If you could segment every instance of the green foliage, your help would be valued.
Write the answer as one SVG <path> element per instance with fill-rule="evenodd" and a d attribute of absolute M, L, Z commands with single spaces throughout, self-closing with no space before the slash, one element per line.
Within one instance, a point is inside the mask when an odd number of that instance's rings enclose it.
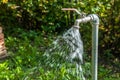
<path fill-rule="evenodd" d="M 70 7 L 78 9 L 80 12 L 84 12 L 87 14 L 92 14 L 94 13 L 99 15 L 100 19 L 100 28 L 99 26 L 100 31 L 99 40 L 100 38 L 99 45 L 100 53 L 105 53 L 105 50 L 109 49 L 111 53 L 115 53 L 115 55 L 118 55 L 120 51 L 119 51 L 120 46 L 116 44 L 118 44 L 119 43 L 120 33 L 119 27 L 120 23 L 120 13 L 119 15 L 120 9 L 119 10 L 120 6 L 118 3 L 120 3 L 120 1 L 118 0 L 98 0 L 100 1 L 94 0 L 87 0 L 89 1 L 83 0 L 78 0 L 80 1 L 73 0 L 69 1 L 63 0 L 59 1 L 59 0 L 22 0 L 24 1 L 16 0 L 1 0 L 0 3 L 0 22 L 5 26 L 10 29 L 16 26 L 18 27 L 18 26 L 22 27 L 26 29 L 36 29 L 42 31 L 43 31 L 46 33 L 52 32 L 54 33 L 58 33 L 63 31 L 67 29 L 74 24 L 75 19 L 79 16 L 75 13 L 67 11 L 67 12 L 62 11 L 61 9 L 66 7 Z M 90 52 L 91 48 L 90 46 L 89 48 L 91 41 L 91 36 L 90 38 L 91 29 L 90 25 L 86 24 L 88 25 L 81 25 L 82 28 L 80 29 L 83 36 L 84 41 L 86 50 L 85 52 Z"/>
<path fill-rule="evenodd" d="M 42 80 L 59 80 L 63 79 L 67 80 L 78 79 L 80 78 L 76 77 L 75 70 L 75 66 L 73 66 L 69 63 L 68 63 L 61 61 L 64 63 L 59 62 L 58 59 L 57 55 L 52 57 L 56 60 L 54 63 L 46 64 L 50 61 L 46 61 L 47 59 L 46 57 L 42 56 L 44 51 L 46 50 L 45 46 L 51 44 L 45 42 L 51 42 L 51 35 L 50 37 L 49 35 L 47 40 L 42 34 L 44 34 L 40 32 L 31 31 L 31 30 L 27 32 L 25 30 L 18 28 L 12 31 L 12 32 L 16 32 L 16 36 L 15 37 L 14 33 L 10 36 L 8 32 L 6 35 L 7 36 L 8 36 L 5 41 L 6 41 L 6 45 L 8 49 L 7 49 L 10 56 L 6 61 L 0 63 L 0 71 L 1 71 L 0 75 L 0 79 L 15 80 L 25 79 L 29 80 L 33 79 Z M 41 35 L 37 35 L 40 34 L 41 33 Z M 71 69 L 72 67 L 72 71 Z"/>
<path fill-rule="evenodd" d="M 5 40 L 8 52 L 8 53 L 10 56 L 8 59 L 3 62 L 0 62 L 0 79 L 3 80 L 3 79 L 8 80 L 25 80 L 23 79 L 32 80 L 62 80 L 60 79 L 67 80 L 76 80 L 80 78 L 76 76 L 76 72 L 75 64 L 68 63 L 67 61 L 64 61 L 64 59 L 58 59 L 61 57 L 57 57 L 60 55 L 53 56 L 51 57 L 55 59 L 54 63 L 50 61 L 54 59 L 51 59 L 47 60 L 47 57 L 42 56 L 44 51 L 46 50 L 46 48 L 51 42 L 53 40 L 49 34 L 47 37 L 47 39 L 46 40 L 46 36 L 42 35 L 44 34 L 43 32 L 29 31 L 24 30 L 19 28 L 14 28 L 16 29 L 12 31 L 13 33 L 10 34 L 9 31 L 6 35 L 7 37 Z M 98 77 L 99 79 L 108 80 L 114 80 L 119 79 L 120 75 L 119 73 L 113 73 L 111 72 L 115 70 L 109 69 L 102 66 L 99 66 L 99 72 Z M 83 71 L 85 75 L 86 79 L 90 80 L 91 76 L 91 65 L 90 61 L 88 60 L 89 62 L 85 62 L 85 64 L 83 64 Z M 14 31 L 17 34 L 15 35 L 14 35 Z M 47 63 L 50 62 L 49 64 Z M 117 63 L 116 61 L 115 63 Z M 87 59 L 87 56 L 86 57 Z"/>
<path fill-rule="evenodd" d="M 56 64 L 54 64 L 54 67 L 50 69 L 48 67 L 46 70 L 46 63 L 44 63 L 44 57 L 40 57 L 42 56 L 44 51 L 49 44 L 50 44 L 53 39 L 53 34 L 48 34 L 51 32 L 56 33 L 54 34 L 64 31 L 74 24 L 75 19 L 79 17 L 80 16 L 75 13 L 71 12 L 67 12 L 61 11 L 62 8 L 69 7 L 75 8 L 79 10 L 80 12 L 84 12 L 87 14 L 94 14 L 92 13 L 98 14 L 100 18 L 99 35 L 99 54 L 100 62 L 99 71 L 99 75 L 98 75 L 100 80 L 119 80 L 120 75 L 119 72 L 119 62 L 118 58 L 120 58 L 119 56 L 120 48 L 119 42 L 120 38 L 120 32 L 119 28 L 120 22 L 120 0 L 98 0 L 100 1 L 94 0 L 68 0 L 70 1 L 62 0 L 1 0 L 0 3 L 0 24 L 2 24 L 5 31 L 5 35 L 6 39 L 5 38 L 6 45 L 11 56 L 9 59 L 4 62 L 0 62 L 0 80 L 10 80 L 29 79 L 52 80 L 57 78 L 57 80 L 74 80 L 78 78 L 76 76 L 74 72 L 75 70 L 73 67 L 73 73 L 69 73 L 66 67 L 67 64 L 69 68 L 72 65 L 64 63 L 60 65 L 62 66 L 57 69 L 56 68 Z M 88 22 L 88 24 L 80 24 L 81 28 L 80 29 L 83 41 L 84 41 L 85 54 L 87 53 L 91 53 L 91 26 Z M 83 67 L 84 67 L 84 71 L 86 78 L 90 78 L 91 74 L 90 70 L 91 64 L 89 63 L 85 63 Z M 89 57 L 91 60 L 91 56 L 87 55 L 88 56 L 85 56 L 86 61 L 91 61 L 87 58 Z M 38 32 L 33 31 L 34 28 Z M 40 62 L 42 64 L 44 64 L 39 66 Z M 26 30 L 30 28 L 30 31 Z M 21 27 L 23 28 L 25 29 L 21 29 Z M 19 27 L 17 28 L 14 27 Z M 117 67 L 118 69 L 115 68 Z"/>

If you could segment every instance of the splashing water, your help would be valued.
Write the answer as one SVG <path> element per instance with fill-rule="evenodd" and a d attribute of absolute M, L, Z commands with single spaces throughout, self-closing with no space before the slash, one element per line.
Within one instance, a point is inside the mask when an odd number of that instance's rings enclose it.
<path fill-rule="evenodd" d="M 82 69 L 81 65 L 83 62 L 83 56 L 82 58 L 83 52 L 83 43 L 81 39 L 81 36 L 79 32 L 79 29 L 75 27 L 71 27 L 67 32 L 62 35 L 64 36 L 60 36 L 56 39 L 58 40 L 56 40 L 51 44 L 49 49 L 44 53 L 44 56 L 48 57 L 47 58 L 46 60 L 48 61 L 45 61 L 49 63 L 47 64 L 52 64 L 49 66 L 54 67 L 54 65 L 51 63 L 58 62 L 56 63 L 61 63 L 65 61 L 65 62 L 69 62 L 68 61 L 72 63 L 72 64 L 75 63 L 76 65 L 76 70 L 77 78 L 79 75 L 80 79 L 81 80 L 85 80 L 85 78 L 84 78 Z M 55 65 L 57 66 L 61 65 L 59 64 Z"/>

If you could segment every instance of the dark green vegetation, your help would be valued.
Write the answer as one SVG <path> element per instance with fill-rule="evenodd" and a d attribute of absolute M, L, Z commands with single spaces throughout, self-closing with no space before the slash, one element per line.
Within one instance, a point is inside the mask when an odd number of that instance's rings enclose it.
<path fill-rule="evenodd" d="M 65 12 L 61 11 L 61 8 L 68 7 L 72 7 L 78 9 L 79 11 L 87 13 L 87 14 L 96 13 L 99 15 L 101 22 L 100 21 L 99 34 L 99 72 L 98 76 L 99 80 L 119 80 L 120 78 L 120 45 L 119 46 L 120 42 L 119 43 L 120 37 L 120 28 L 119 30 L 120 22 L 120 0 L 98 0 L 100 1 L 94 0 L 73 0 L 69 1 L 63 0 L 26 0 L 20 1 L 22 0 L 1 0 L 0 3 L 0 22 L 2 25 L 4 30 L 6 47 L 10 56 L 9 58 L 4 61 L 0 61 L 0 80 L 17 80 L 26 79 L 30 80 L 34 79 L 39 80 L 76 80 L 77 78 L 74 72 L 74 67 L 73 69 L 73 73 L 68 73 L 66 67 L 70 67 L 72 65 L 65 63 L 61 63 L 61 67 L 60 65 L 58 69 L 55 64 L 53 65 L 55 66 L 50 68 L 45 65 L 48 65 L 44 62 L 45 58 L 41 57 L 48 46 L 55 38 L 66 30 L 70 28 L 74 23 L 74 21 L 78 15 L 74 13 L 70 12 Z M 86 76 L 86 78 L 89 78 L 91 74 L 90 70 L 91 64 L 90 65 L 91 57 L 91 26 L 88 22 L 88 24 L 82 24 L 80 29 L 84 43 L 85 55 L 84 54 L 85 63 L 83 64 L 84 72 Z"/>

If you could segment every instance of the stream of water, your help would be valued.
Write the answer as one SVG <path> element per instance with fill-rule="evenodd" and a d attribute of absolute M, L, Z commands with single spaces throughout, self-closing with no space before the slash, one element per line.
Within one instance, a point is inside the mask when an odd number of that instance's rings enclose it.
<path fill-rule="evenodd" d="M 72 27 L 67 31 L 61 36 L 60 36 L 54 41 L 53 42 L 50 46 L 49 49 L 48 48 L 44 54 L 44 56 L 48 57 L 47 58 L 46 61 L 47 64 L 48 61 L 48 64 L 51 64 L 50 66 L 53 67 L 55 66 L 52 64 L 50 63 L 58 62 L 56 63 L 69 62 L 72 64 L 76 64 L 76 76 L 81 78 L 78 79 L 82 80 L 86 80 L 85 79 L 83 75 L 82 66 L 81 68 L 83 61 L 83 42 L 82 42 L 80 33 L 78 28 L 74 27 Z M 61 65 L 59 64 L 55 65 L 57 66 Z"/>

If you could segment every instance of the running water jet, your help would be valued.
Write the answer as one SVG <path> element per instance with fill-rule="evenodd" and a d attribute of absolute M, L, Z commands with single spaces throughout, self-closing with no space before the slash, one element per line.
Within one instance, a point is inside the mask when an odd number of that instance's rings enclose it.
<path fill-rule="evenodd" d="M 81 39 L 81 36 L 79 31 L 79 27 L 78 27 L 72 26 L 74 27 L 71 27 L 68 31 L 63 34 L 63 36 L 59 36 L 52 44 L 50 49 L 49 49 L 45 52 L 44 56 L 48 56 L 46 57 L 50 59 L 45 62 L 47 62 L 51 60 L 52 59 L 53 59 L 52 61 L 47 64 L 49 64 L 53 63 L 57 60 L 59 59 L 57 58 L 56 60 L 54 57 L 56 54 L 60 56 L 59 57 L 63 57 L 62 60 L 63 58 L 65 62 L 69 61 L 70 62 L 73 64 L 76 64 L 76 72 L 77 78 L 78 76 L 80 80 L 85 80 L 85 78 L 84 78 L 82 69 L 81 65 L 83 62 L 83 57 L 82 59 L 83 51 L 83 43 Z M 60 62 L 59 60 L 58 63 Z"/>

